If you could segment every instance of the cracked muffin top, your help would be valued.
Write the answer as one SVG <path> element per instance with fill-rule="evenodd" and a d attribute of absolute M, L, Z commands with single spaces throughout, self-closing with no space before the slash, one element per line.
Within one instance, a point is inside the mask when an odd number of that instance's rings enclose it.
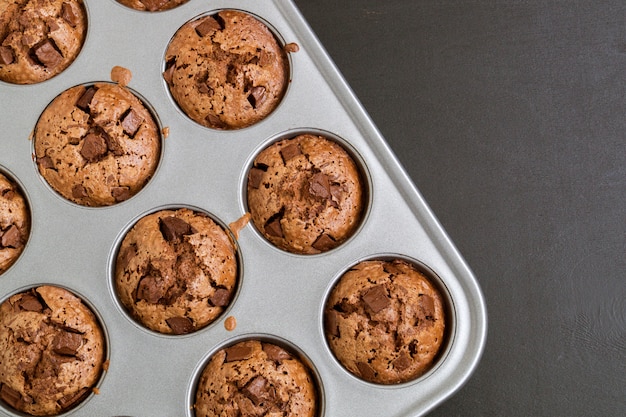
<path fill-rule="evenodd" d="M 34 84 L 50 79 L 65 70 L 77 57 L 83 45 L 87 29 L 87 15 L 81 0 L 0 0 L 0 80 L 15 84 Z"/>
<path fill-rule="evenodd" d="M 105 355 L 105 339 L 98 321 L 91 310 L 78 298 L 67 290 L 53 286 L 42 286 L 14 295 L 0 305 L 0 397 L 2 401 L 17 410 L 36 416 L 56 415 L 72 408 L 86 398 L 98 381 L 103 370 Z"/>
<path fill-rule="evenodd" d="M 175 101 L 187 116 L 203 126 L 218 129 L 236 129 L 249 126 L 265 118 L 275 109 L 283 97 L 288 81 L 288 61 L 285 52 L 273 34 L 265 24 L 247 13 L 231 10 L 225 10 L 213 15 L 205 16 L 185 24 L 175 34 L 166 51 L 166 66 L 163 76 Z"/>
<path fill-rule="evenodd" d="M 151 113 L 129 89 L 113 83 L 96 83 L 92 85 L 79 85 L 64 91 L 49 104 L 40 117 L 35 128 L 34 139 L 35 154 L 39 172 L 52 188 L 65 198 L 77 204 L 94 207 L 109 206 L 128 199 L 140 191 L 154 174 L 160 157 L 161 139 L 158 127 Z"/>
<path fill-rule="evenodd" d="M 309 370 L 300 359 L 276 344 L 254 340 L 248 340 L 223 348 L 213 356 L 201 375 L 198 385 L 194 409 L 196 417 L 229 416 L 263 416 L 312 417 L 317 415 L 317 391 Z"/>
<path fill-rule="evenodd" d="M 206 214 L 185 208 L 175 210 L 163 210 L 148 215 L 140 219 L 125 236 L 118 252 L 115 269 L 115 288 L 121 302 L 134 319 L 149 329 L 165 334 L 184 334 L 196 331 L 208 325 L 220 316 L 231 302 L 236 288 L 238 270 L 235 246 L 229 235 Z"/>
<path fill-rule="evenodd" d="M 351 237 L 361 222 L 364 210 L 365 187 L 357 166 L 348 153 L 337 143 L 321 136 L 304 134 L 296 137 L 279 141 L 266 148 L 256 157 L 248 175 L 247 190 L 248 209 L 257 230 L 277 247 L 290 252 L 300 254 L 315 254 L 333 249 Z"/>
<path fill-rule="evenodd" d="M 443 300 L 441 294 L 425 275 L 410 264 L 402 260 L 384 261 L 372 260 L 359 263 L 344 274 L 331 292 L 324 310 L 325 335 L 331 349 L 338 360 L 353 374 L 367 381 L 383 384 L 395 384 L 409 381 L 418 377 L 431 368 L 444 341 L 446 322 Z"/>

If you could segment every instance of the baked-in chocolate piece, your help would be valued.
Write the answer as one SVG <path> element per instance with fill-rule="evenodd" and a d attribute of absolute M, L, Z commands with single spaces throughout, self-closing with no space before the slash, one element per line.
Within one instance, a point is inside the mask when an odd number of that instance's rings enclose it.
<path fill-rule="evenodd" d="M 40 173 L 54 190 L 70 201 L 81 205 L 96 207 L 113 205 L 131 197 L 140 191 L 154 174 L 160 157 L 161 139 L 157 124 L 148 109 L 129 89 L 113 83 L 97 83 L 89 86 L 79 85 L 65 91 L 54 99 L 43 112 L 35 128 L 34 142 L 36 159 Z"/>
<path fill-rule="evenodd" d="M 249 126 L 263 119 L 275 109 L 284 95 L 288 78 L 288 61 L 285 53 L 268 27 L 254 17 L 241 11 L 225 10 L 211 16 L 205 16 L 185 24 L 176 33 L 166 50 L 166 67 L 164 76 L 174 100 L 191 119 L 204 126 L 219 129 L 235 129 Z"/>
<path fill-rule="evenodd" d="M 83 45 L 87 29 L 87 17 L 82 0 L 0 0 L 0 80 L 16 84 L 32 84 L 41 82 L 51 78 L 65 70 L 77 57 Z"/>
<path fill-rule="evenodd" d="M 124 238 L 118 252 L 115 269 L 115 288 L 120 301 L 135 319 L 149 329 L 166 334 L 185 334 L 201 329 L 219 317 L 232 300 L 236 287 L 238 271 L 235 246 L 227 233 L 206 214 L 183 208 L 176 210 L 163 210 L 143 217 L 136 223 Z"/>
<path fill-rule="evenodd" d="M 71 409 L 87 397 L 100 378 L 103 368 L 106 348 L 103 332 L 95 315 L 79 298 L 67 290 L 53 286 L 41 286 L 12 296 L 0 306 L 0 399 L 10 407 L 31 415 L 41 416 L 56 415 Z"/>
<path fill-rule="evenodd" d="M 4 272 L 15 262 L 22 252 L 24 248 L 30 232 L 30 212 L 26 201 L 21 191 L 18 186 L 4 175 L 0 172 L 0 275 Z"/>
<path fill-rule="evenodd" d="M 338 246 L 353 234 L 360 223 L 364 209 L 364 184 L 356 164 L 347 152 L 335 142 L 320 136 L 304 134 L 291 139 L 282 140 L 269 146 L 256 157 L 248 175 L 247 192 L 248 208 L 255 226 L 268 240 L 281 249 L 295 253 L 310 254 L 325 252 Z"/>
<path fill-rule="evenodd" d="M 330 347 L 336 357 L 350 372 L 367 381 L 383 384 L 394 384 L 409 381 L 421 375 L 432 367 L 444 340 L 446 320 L 442 296 L 425 275 L 403 260 L 388 261 L 364 261 L 347 271 L 332 290 L 325 306 L 324 315 L 325 334 Z"/>
<path fill-rule="evenodd" d="M 247 340 L 222 349 L 213 356 L 201 375 L 197 388 L 194 407 L 195 417 L 230 416 L 272 416 L 295 417 L 312 417 L 317 415 L 317 391 L 309 370 L 299 358 L 277 345 L 256 340 Z"/>
<path fill-rule="evenodd" d="M 181 5 L 187 2 L 189 0 L 116 0 L 120 3 L 128 7 L 136 10 L 153 12 L 158 11 L 162 11 L 172 9 Z"/>

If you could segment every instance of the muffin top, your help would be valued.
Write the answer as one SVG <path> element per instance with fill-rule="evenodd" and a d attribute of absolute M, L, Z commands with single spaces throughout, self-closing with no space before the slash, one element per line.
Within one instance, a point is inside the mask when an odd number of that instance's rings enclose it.
<path fill-rule="evenodd" d="M 67 290 L 53 286 L 42 286 L 14 295 L 0 305 L 0 398 L 11 407 L 29 414 L 40 416 L 58 414 L 76 405 L 89 394 L 101 375 L 105 354 L 105 342 L 102 330 L 92 311 L 77 297 Z"/>
<path fill-rule="evenodd" d="M 184 112 L 194 121 L 204 126 L 219 129 L 235 129 L 249 126 L 265 118 L 276 108 L 283 96 L 287 85 L 288 73 L 288 61 L 285 53 L 273 34 L 266 25 L 254 17 L 241 11 L 226 10 L 210 16 L 205 16 L 185 24 L 177 31 L 166 51 L 166 68 L 163 74 L 173 98 Z"/>
<path fill-rule="evenodd" d="M 352 235 L 360 223 L 364 209 L 364 185 L 357 166 L 348 153 L 337 143 L 321 136 L 305 134 L 289 139 L 284 139 L 269 146 L 256 157 L 248 175 L 247 192 L 248 208 L 257 229 L 273 244 L 286 251 L 302 254 L 313 254 L 327 251 L 340 245 Z"/>
<path fill-rule="evenodd" d="M 241 342 L 218 351 L 211 359 L 202 374 L 197 388 L 194 408 L 196 417 L 206 417 L 231 415 L 258 416 L 311 417 L 317 414 L 317 392 L 308 368 L 296 357 L 278 345 L 256 340 L 249 340 Z"/>
<path fill-rule="evenodd" d="M 35 128 L 34 141 L 36 159 L 40 173 L 54 190 L 70 201 L 80 205 L 96 207 L 113 205 L 131 197 L 142 189 L 155 172 L 160 157 L 161 139 L 157 124 L 148 109 L 129 89 L 113 83 L 96 83 L 92 85 L 79 85 L 64 91 L 49 104 L 40 117 Z"/>
<path fill-rule="evenodd" d="M 87 15 L 81 0 L 0 0 L 0 80 L 16 84 L 34 84 L 50 79 L 63 71 L 75 60 L 83 46 L 87 29 Z"/>
<path fill-rule="evenodd" d="M 176 210 L 164 210 L 142 217 L 125 236 L 118 252 L 115 270 L 115 285 L 120 301 L 136 320 L 151 330 L 166 334 L 183 334 L 192 332 L 204 327 L 219 317 L 232 300 L 236 285 L 238 271 L 235 245 L 229 235 L 206 214 L 183 208 Z"/>
<path fill-rule="evenodd" d="M 383 384 L 393 384 L 409 381 L 421 375 L 431 368 L 443 342 L 446 319 L 441 294 L 425 275 L 403 260 L 385 261 L 363 261 L 347 271 L 332 290 L 325 307 L 325 334 L 330 347 L 336 357 L 350 372 L 367 381 Z"/>

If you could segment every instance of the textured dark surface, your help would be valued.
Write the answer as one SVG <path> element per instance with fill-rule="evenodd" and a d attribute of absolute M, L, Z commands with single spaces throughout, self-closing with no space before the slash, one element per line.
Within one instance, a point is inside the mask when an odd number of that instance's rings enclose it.
<path fill-rule="evenodd" d="M 439 416 L 626 416 L 626 3 L 621 0 L 509 0 L 341 0 L 294 0 L 474 272 L 486 297 L 489 320 L 487 345 L 480 364 L 466 385 L 430 415 Z"/>

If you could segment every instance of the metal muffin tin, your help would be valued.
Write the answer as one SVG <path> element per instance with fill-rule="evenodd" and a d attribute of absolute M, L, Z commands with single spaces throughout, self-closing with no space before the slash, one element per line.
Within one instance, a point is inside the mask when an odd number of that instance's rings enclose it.
<path fill-rule="evenodd" d="M 0 170 L 21 185 L 31 209 L 32 231 L 20 259 L 0 277 L 0 300 L 27 288 L 46 283 L 66 287 L 84 299 L 93 308 L 105 327 L 109 365 L 93 395 L 66 415 L 76 416 L 191 417 L 195 382 L 211 353 L 229 343 L 254 336 L 289 346 L 309 361 L 320 389 L 320 416 L 418 416 L 427 412 L 453 394 L 469 378 L 481 357 L 486 335 L 486 310 L 481 291 L 472 273 L 295 6 L 288 0 L 221 0 L 207 1 L 193 0 L 173 10 L 153 13 L 131 10 L 112 0 L 85 0 L 89 25 L 86 42 L 77 60 L 59 76 L 39 84 L 23 86 L 0 82 L 0 124 L 2 128 Z M 293 255 L 273 247 L 249 224 L 239 232 L 238 241 L 242 273 L 235 299 L 223 316 L 206 328 L 190 335 L 164 336 L 142 328 L 123 311 L 113 290 L 112 275 L 115 253 L 125 232 L 138 218 L 157 209 L 185 206 L 204 210 L 226 225 L 244 216 L 247 172 L 255 155 L 271 141 L 303 131 L 324 132 L 342 141 L 358 157 L 369 184 L 366 218 L 354 237 L 338 248 L 320 255 Z M 68 202 L 54 192 L 40 176 L 33 158 L 32 132 L 40 114 L 54 97 L 74 85 L 109 80 L 112 66 L 123 66 L 134 73 L 129 87 L 150 104 L 162 128 L 169 128 L 158 169 L 144 190 L 129 200 L 107 208 L 87 208 Z M 416 261 L 435 273 L 449 305 L 449 338 L 434 369 L 414 381 L 396 386 L 384 386 L 363 382 L 346 371 L 332 356 L 324 337 L 322 311 L 329 291 L 342 273 L 360 260 L 396 256 Z M 232 131 L 218 131 L 199 126 L 178 110 L 162 78 L 166 46 L 178 28 L 199 15 L 222 9 L 240 9 L 256 16 L 269 25 L 283 43 L 297 42 L 300 51 L 290 54 L 291 81 L 282 103 L 268 118 L 248 128 Z M 223 325 L 227 316 L 235 316 L 238 326 L 229 332 Z M 6 407 L 0 407 L 0 415 L 20 416 Z"/>

